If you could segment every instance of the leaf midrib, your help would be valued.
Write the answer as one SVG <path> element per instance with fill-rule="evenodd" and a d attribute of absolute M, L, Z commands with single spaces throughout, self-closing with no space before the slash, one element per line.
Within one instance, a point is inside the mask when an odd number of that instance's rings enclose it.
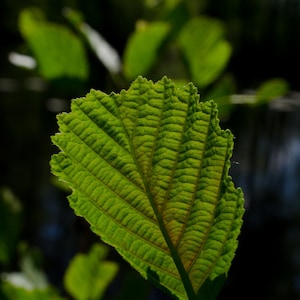
<path fill-rule="evenodd" d="M 68 182 L 75 184 L 71 186 L 76 186 L 76 190 L 82 195 L 84 195 L 86 200 L 88 201 L 100 211 L 104 213 L 105 215 L 109 217 L 110 221 L 112 221 L 116 224 L 121 227 L 126 231 L 142 240 L 147 244 L 156 248 L 157 250 L 169 255 L 169 254 L 165 249 L 161 248 L 145 239 L 141 236 L 137 234 L 133 231 L 129 229 L 121 223 L 117 221 L 114 217 L 105 210 L 104 210 L 100 207 L 92 196 L 83 191 L 77 183 L 76 181 L 68 179 Z M 77 160 L 73 158 L 72 160 L 82 167 L 89 173 L 99 182 L 99 181 L 95 175 Z M 64 172 L 63 168 L 61 168 L 61 172 L 66 175 L 68 174 Z M 155 227 L 156 226 L 158 225 L 154 223 Z M 139 259 L 143 260 L 143 259 L 139 257 Z M 111 190 L 109 187 L 107 188 Z M 123 200 L 122 198 L 119 199 Z"/>
<path fill-rule="evenodd" d="M 180 257 L 176 249 L 173 244 L 166 228 L 163 221 L 162 216 L 158 210 L 156 205 L 155 200 L 152 195 L 150 187 L 147 179 L 144 175 L 142 169 L 141 169 L 136 157 L 135 148 L 132 143 L 125 125 L 122 120 L 123 129 L 127 136 L 130 146 L 132 153 L 132 155 L 145 187 L 146 195 L 147 195 L 152 208 L 157 219 L 157 223 L 170 251 L 170 254 L 173 259 L 175 265 L 177 269 L 185 289 L 187 295 L 189 300 L 196 300 L 196 295 L 189 277 L 185 270 L 184 266 Z M 164 270 L 161 271 L 165 272 Z"/>
<path fill-rule="evenodd" d="M 144 177 L 136 158 L 135 152 L 132 144 L 127 132 L 126 128 L 122 121 L 121 124 L 129 142 L 133 154 L 132 156 L 136 165 L 138 169 L 138 172 L 141 176 L 146 188 L 146 194 L 154 211 L 155 216 L 158 220 L 157 224 L 154 223 L 155 226 L 159 226 L 160 230 L 163 235 L 171 254 L 178 271 L 181 269 L 178 267 L 178 263 L 175 262 L 175 257 L 178 256 L 178 261 L 182 265 L 182 269 L 184 272 L 184 268 L 177 252 L 168 236 L 167 231 L 163 224 L 162 218 L 157 209 L 153 198 L 150 191 L 147 181 Z M 91 197 L 84 192 L 78 188 L 81 194 L 85 195 L 89 202 L 93 205 L 98 209 L 103 212 L 114 221 L 114 223 L 119 225 L 123 228 L 144 241 L 151 246 L 153 246 L 160 251 L 164 252 L 167 255 L 171 255 L 166 250 L 155 245 L 151 243 L 135 233 L 116 221 L 107 211 L 101 209 L 101 207 L 97 205 L 97 202 L 90 200 Z M 80 165 L 98 181 L 100 181 L 104 186 L 110 190 L 115 194 L 115 192 L 108 186 L 102 183 L 92 171 L 87 169 L 82 163 L 73 157 L 72 156 L 72 160 L 76 161 L 78 165 Z M 97 155 L 97 154 L 89 144 L 85 143 L 83 139 L 74 132 L 68 125 L 68 124 L 62 121 L 72 134 Z M 140 259 L 146 263 L 153 266 L 155 269 L 159 270 L 163 273 L 167 273 L 176 278 L 179 278 L 176 274 L 168 272 L 157 267 L 157 266 L 150 263 L 138 257 Z M 104 132 L 107 137 L 112 138 L 90 118 L 88 114 L 83 111 L 80 106 L 77 105 L 80 111 L 99 128 Z M 121 198 L 117 193 L 116 196 L 122 200 L 128 207 L 128 203 Z M 134 209 L 137 211 L 144 217 L 146 216 L 135 208 Z M 111 166 L 106 160 L 101 157 L 104 162 Z M 179 275 L 182 279 L 182 272 L 179 272 Z M 121 174 L 128 180 L 124 175 L 117 170 L 119 174 Z M 73 181 L 76 186 L 78 185 Z M 134 256 L 131 252 L 129 253 Z M 129 208 L 132 208 L 130 205 Z M 159 225 L 162 224 L 162 227 Z M 131 181 L 128 182 L 132 183 Z"/>

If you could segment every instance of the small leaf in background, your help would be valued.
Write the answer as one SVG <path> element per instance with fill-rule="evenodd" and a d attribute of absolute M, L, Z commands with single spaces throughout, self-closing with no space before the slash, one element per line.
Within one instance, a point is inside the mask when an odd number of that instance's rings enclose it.
<path fill-rule="evenodd" d="M 15 250 L 19 236 L 21 223 L 22 213 L 22 206 L 19 200 L 11 191 L 11 190 L 3 186 L 0 190 L 0 264 L 7 265 L 9 264 L 11 259 L 15 253 Z"/>
<path fill-rule="evenodd" d="M 124 63 L 124 74 L 127 79 L 131 80 L 135 78 L 140 75 L 145 75 L 153 65 L 157 58 L 159 48 L 166 37 L 169 31 L 169 27 L 168 23 L 160 22 L 147 23 L 143 21 L 139 21 L 137 25 L 136 31 L 130 37 L 126 46 L 123 63 Z"/>
<path fill-rule="evenodd" d="M 108 247 L 100 244 L 94 244 L 88 254 L 77 254 L 71 261 L 66 271 L 64 279 L 65 288 L 74 299 L 81 300 L 94 300 L 101 299 L 109 285 L 115 277 L 119 268 L 117 263 L 108 261 L 104 261 L 108 253 Z"/>
<path fill-rule="evenodd" d="M 233 145 L 233 136 L 229 130 L 221 130 L 217 116 L 218 111 L 214 101 L 200 102 L 196 87 L 191 84 L 178 88 L 166 77 L 155 83 L 139 76 L 127 91 L 123 90 L 120 94 L 108 94 L 93 90 L 85 97 L 72 101 L 71 112 L 60 114 L 58 118 L 60 132 L 51 139 L 62 151 L 51 158 L 52 172 L 71 187 L 73 192 L 69 199 L 71 206 L 79 216 L 83 216 L 91 225 L 92 230 L 101 237 L 103 241 L 114 247 L 143 276 L 182 300 L 215 297 L 228 272 L 238 244 L 237 240 L 242 222 L 243 208 L 243 194 L 240 188 L 235 188 L 231 178 L 228 174 Z"/>
<path fill-rule="evenodd" d="M 217 79 L 226 66 L 231 56 L 232 48 L 229 42 L 224 39 L 224 25 L 219 21 L 205 17 L 197 17 L 188 21 L 182 30 L 179 37 L 179 45 L 190 69 L 192 79 L 198 86 L 203 88 L 205 87 Z"/>
<path fill-rule="evenodd" d="M 41 75 L 50 80 L 64 77 L 71 78 L 76 78 L 83 81 L 87 79 L 88 75 L 89 69 L 85 52 L 83 45 L 80 39 L 66 27 L 58 24 L 47 22 L 41 11 L 35 7 L 31 9 L 25 9 L 20 13 L 19 22 L 19 26 L 23 37 L 26 41 L 34 56 L 37 61 L 39 71 Z"/>
<path fill-rule="evenodd" d="M 281 78 L 276 78 L 263 82 L 257 90 L 256 92 L 256 96 L 257 100 L 256 104 L 260 104 L 268 102 L 286 94 L 287 93 L 289 89 L 289 85 L 286 80 L 285 80 Z"/>
<path fill-rule="evenodd" d="M 92 50 L 96 55 L 97 57 L 107 69 L 110 73 L 115 74 L 120 73 L 122 65 L 121 63 L 121 59 L 118 53 L 114 47 L 108 43 L 108 41 L 98 32 L 91 27 L 91 26 L 84 22 L 82 14 L 79 12 L 70 8 L 65 8 L 63 12 L 66 18 L 72 23 L 75 28 L 81 32 L 90 46 Z"/>

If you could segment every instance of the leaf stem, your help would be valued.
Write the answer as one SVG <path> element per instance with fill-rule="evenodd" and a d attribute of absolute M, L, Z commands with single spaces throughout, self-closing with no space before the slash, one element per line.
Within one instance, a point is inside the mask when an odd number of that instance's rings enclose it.
<path fill-rule="evenodd" d="M 157 218 L 158 224 L 170 251 L 172 257 L 177 268 L 178 272 L 180 276 L 189 300 L 196 300 L 196 294 L 194 290 L 187 272 L 186 271 L 178 253 L 171 240 L 163 221 L 163 219 L 156 206 L 154 200 L 150 191 L 148 188 L 147 183 L 146 186 L 147 193 L 149 197 L 151 205 L 152 206 L 154 211 Z"/>

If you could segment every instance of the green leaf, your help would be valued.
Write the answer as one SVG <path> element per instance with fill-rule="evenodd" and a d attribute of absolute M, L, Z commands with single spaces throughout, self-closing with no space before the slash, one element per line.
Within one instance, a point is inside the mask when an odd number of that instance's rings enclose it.
<path fill-rule="evenodd" d="M 135 78 L 139 75 L 145 75 L 148 70 L 153 66 L 157 57 L 157 52 L 163 41 L 166 37 L 169 31 L 169 24 L 162 22 L 158 22 L 148 23 L 140 21 L 138 24 L 136 31 L 132 34 L 127 43 L 124 55 L 124 74 L 127 79 L 131 80 Z"/>
<path fill-rule="evenodd" d="M 1 280 L 0 289 L 5 297 L 5 299 L 22 300 L 63 300 L 55 289 L 49 285 L 47 281 L 46 276 L 35 264 L 33 255 L 35 251 L 32 249 L 28 249 L 27 245 L 21 244 L 23 254 L 20 265 L 22 271 L 18 272 L 4 273 L 0 274 Z"/>
<path fill-rule="evenodd" d="M 74 78 L 82 80 L 86 80 L 88 75 L 88 66 L 85 52 L 82 43 L 79 38 L 75 35 L 67 28 L 58 24 L 47 22 L 41 11 L 36 8 L 22 10 L 20 14 L 19 21 L 20 30 L 23 36 L 37 60 L 39 71 L 41 75 L 50 80 L 63 77 Z"/>
<path fill-rule="evenodd" d="M 197 299 L 210 291 L 206 287 L 214 283 L 218 284 L 227 274 L 237 246 L 237 238 L 241 227 L 243 211 L 243 197 L 241 189 L 236 189 L 228 173 L 233 144 L 233 136 L 229 130 L 221 130 L 217 116 L 217 107 L 213 101 L 201 103 L 195 87 L 191 84 L 178 88 L 166 77 L 156 83 L 138 76 L 127 91 L 123 90 L 120 94 L 108 95 L 100 91 L 93 90 L 85 97 L 72 101 L 71 112 L 60 114 L 58 120 L 60 131 L 51 140 L 62 150 L 51 159 L 52 172 L 71 187 L 73 192 L 69 200 L 77 215 L 82 216 L 90 223 L 93 231 L 101 237 L 103 241 L 114 247 L 141 274 L 180 299 Z M 202 284 L 206 289 L 201 290 Z"/>
<path fill-rule="evenodd" d="M 257 103 L 260 104 L 268 102 L 283 95 L 287 93 L 289 89 L 289 86 L 286 80 L 279 78 L 274 78 L 265 82 L 258 88 L 256 96 L 257 98 Z"/>
<path fill-rule="evenodd" d="M 64 278 L 65 289 L 76 299 L 81 300 L 94 300 L 101 299 L 106 289 L 116 275 L 118 270 L 118 266 L 116 263 L 102 260 L 106 258 L 108 252 L 108 248 L 105 245 L 95 244 L 87 255 L 83 254 L 79 254 L 74 257 L 67 269 Z"/>
<path fill-rule="evenodd" d="M 204 17 L 198 17 L 192 19 L 185 25 L 180 34 L 179 39 L 179 45 L 189 66 L 193 81 L 200 87 L 205 87 L 217 79 L 228 63 L 232 50 L 230 43 L 224 39 L 224 26 L 220 21 Z"/>
<path fill-rule="evenodd" d="M 65 300 L 63 299 L 68 300 L 64 298 L 59 296 L 58 292 L 54 289 L 50 287 L 40 290 L 42 289 L 37 289 L 29 290 L 23 287 L 14 284 L 8 281 L 5 281 L 0 284 L 0 289 L 3 294 L 5 298 L 3 299 L 12 300 Z M 15 280 L 21 280 L 23 279 L 19 278 L 15 277 Z"/>

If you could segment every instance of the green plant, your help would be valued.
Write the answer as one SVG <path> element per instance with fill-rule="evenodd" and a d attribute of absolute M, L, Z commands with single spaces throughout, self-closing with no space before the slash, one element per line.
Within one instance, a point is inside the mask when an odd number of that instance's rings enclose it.
<path fill-rule="evenodd" d="M 196 88 L 191 84 L 178 88 L 166 77 L 156 83 L 138 76 L 127 91 L 123 90 L 120 94 L 108 94 L 93 90 L 85 97 L 74 100 L 71 106 L 71 112 L 60 114 L 58 118 L 60 132 L 51 138 L 53 142 L 62 151 L 51 158 L 52 172 L 71 187 L 73 192 L 69 199 L 71 206 L 79 216 L 83 216 L 90 224 L 93 231 L 101 237 L 103 241 L 112 246 L 145 278 L 149 278 L 157 285 L 179 299 L 215 299 L 226 277 L 237 246 L 237 240 L 242 222 L 243 208 L 243 195 L 241 189 L 235 187 L 228 173 L 233 146 L 233 136 L 229 130 L 221 130 L 217 116 L 217 107 L 213 101 L 200 103 Z"/>
<path fill-rule="evenodd" d="M 94 300 L 101 299 L 107 287 L 114 278 L 118 271 L 118 267 L 117 263 L 103 260 L 107 256 L 109 248 L 104 245 L 98 244 L 94 244 L 88 254 L 77 254 L 70 263 L 66 271 L 64 278 L 64 285 L 66 289 L 73 298 L 77 300 Z"/>
<path fill-rule="evenodd" d="M 118 272 L 119 267 L 117 263 L 105 260 L 109 250 L 107 246 L 97 243 L 92 245 L 89 253 L 85 254 L 81 253 L 74 256 L 69 263 L 64 275 L 64 288 L 73 299 L 80 300 L 97 300 L 102 299 L 107 288 Z M 61 297 L 58 291 L 47 280 L 46 275 L 40 267 L 38 262 L 40 257 L 40 253 L 37 249 L 31 248 L 24 242 L 19 243 L 20 264 L 18 272 L 0 272 L 0 299 L 27 300 L 43 299 L 48 300 L 62 300 L 67 298 Z"/>
<path fill-rule="evenodd" d="M 20 269 L 18 272 L 1 272 L 0 275 L 1 280 L 0 283 L 0 299 L 11 300 L 9 299 L 20 300 L 63 300 L 56 289 L 49 284 L 46 278 L 46 274 L 40 268 L 38 262 L 40 254 L 37 249 L 31 248 L 24 242 L 19 242 L 20 261 L 19 265 Z"/>
<path fill-rule="evenodd" d="M 276 78 L 263 82 L 257 89 L 256 94 L 237 94 L 235 80 L 231 74 L 227 72 L 227 67 L 231 57 L 232 46 L 227 39 L 227 30 L 225 24 L 217 19 L 201 15 L 192 15 L 191 3 L 184 3 L 180 1 L 165 2 L 163 11 L 158 20 L 139 20 L 134 31 L 128 36 L 123 54 L 121 58 L 116 50 L 106 41 L 102 35 L 85 22 L 84 17 L 80 12 L 69 8 L 63 9 L 63 14 L 72 26 L 74 30 L 64 25 L 47 21 L 42 11 L 37 8 L 27 8 L 21 11 L 19 19 L 20 31 L 27 44 L 29 52 L 33 54 L 37 62 L 37 72 L 47 80 L 76 79 L 71 89 L 77 87 L 78 81 L 82 83 L 88 81 L 89 69 L 88 60 L 86 56 L 86 48 L 90 49 L 107 70 L 117 87 L 122 87 L 140 75 L 152 78 L 159 78 L 166 74 L 178 83 L 186 84 L 190 80 L 194 82 L 197 87 L 201 88 L 202 98 L 207 100 L 212 98 L 218 105 L 220 118 L 226 118 L 237 104 L 264 104 L 288 92 L 288 84 L 284 79 Z M 64 88 L 66 88 L 66 82 L 62 82 Z M 178 15 L 178 10 L 185 12 Z"/>
<path fill-rule="evenodd" d="M 80 80 L 86 80 L 88 75 L 89 70 L 85 50 L 81 41 L 71 30 L 64 26 L 59 24 L 48 22 L 40 9 L 34 8 L 27 8 L 20 13 L 19 22 L 20 31 L 37 61 L 38 72 L 45 78 L 50 80 L 53 79 L 65 77 L 76 78 Z"/>

